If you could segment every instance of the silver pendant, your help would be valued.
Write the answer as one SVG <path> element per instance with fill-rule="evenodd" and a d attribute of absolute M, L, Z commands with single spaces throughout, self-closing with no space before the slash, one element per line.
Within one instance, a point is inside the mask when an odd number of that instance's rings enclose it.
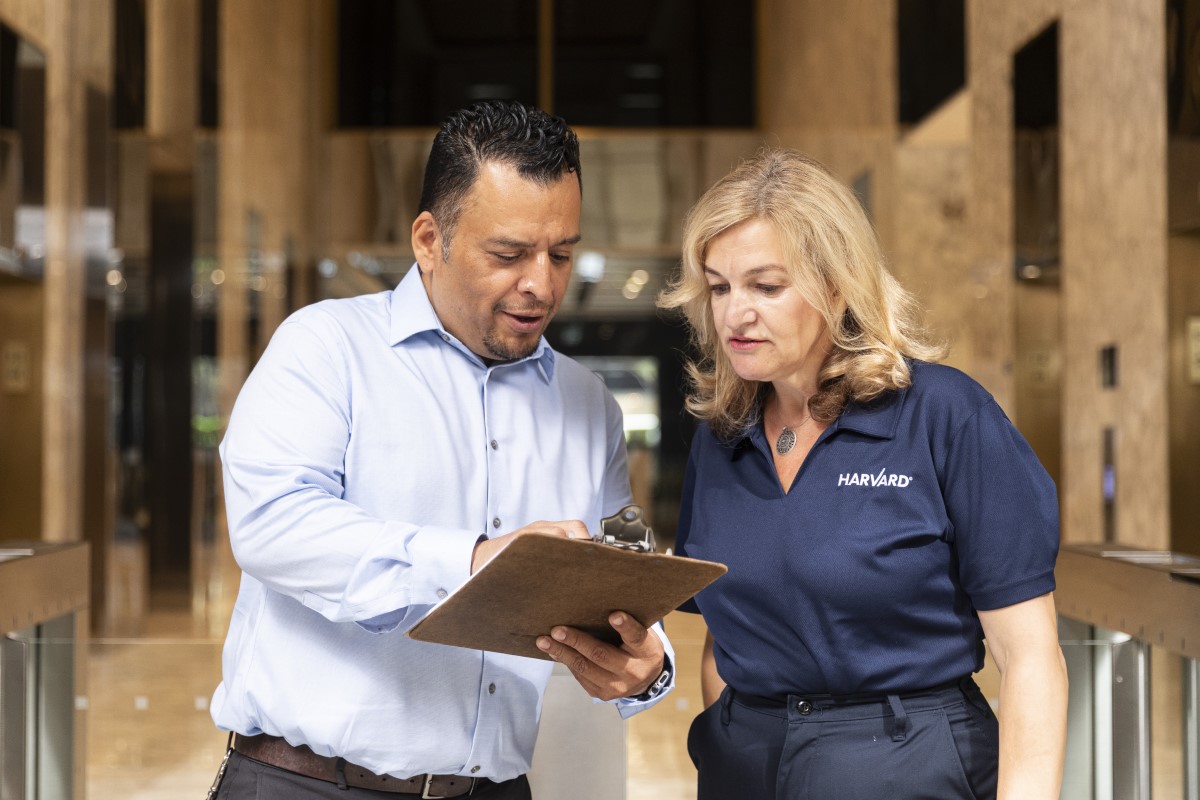
<path fill-rule="evenodd" d="M 796 443 L 797 439 L 795 432 L 789 427 L 785 426 L 777 439 L 775 446 L 776 452 L 780 455 L 785 455 L 793 448 Z"/>

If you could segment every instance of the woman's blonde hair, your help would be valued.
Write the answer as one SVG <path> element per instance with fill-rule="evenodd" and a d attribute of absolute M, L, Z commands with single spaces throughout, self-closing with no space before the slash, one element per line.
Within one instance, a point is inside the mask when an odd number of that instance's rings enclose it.
<path fill-rule="evenodd" d="M 911 380 L 906 358 L 936 361 L 944 355 L 944 348 L 928 341 L 917 320 L 917 304 L 888 271 L 874 230 L 855 195 L 818 161 L 788 149 L 769 149 L 746 161 L 709 189 L 687 215 L 683 235 L 682 270 L 657 300 L 660 308 L 681 308 L 691 326 L 692 339 L 702 358 L 686 365 L 693 385 L 685 406 L 724 440 L 738 436 L 757 422 L 768 385 L 739 378 L 721 345 L 712 316 L 709 285 L 704 271 L 707 246 L 720 234 L 751 219 L 767 222 L 777 234 L 792 281 L 805 300 L 824 318 L 832 347 L 819 373 L 817 393 L 808 401 L 811 415 L 820 421 L 831 421 L 841 413 L 847 402 L 868 402 L 884 393 L 908 386 Z"/>

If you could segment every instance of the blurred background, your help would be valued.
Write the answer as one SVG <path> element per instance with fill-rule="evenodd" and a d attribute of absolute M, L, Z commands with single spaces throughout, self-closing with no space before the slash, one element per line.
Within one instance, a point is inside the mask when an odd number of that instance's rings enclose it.
<path fill-rule="evenodd" d="M 1071 757 L 1064 797 L 1198 799 L 1200 566 L 1200 0 L 167 0 L 0 0 L 0 631 L 0 797 L 174 797 L 206 790 L 225 743 L 206 713 L 239 574 L 227 544 L 217 447 L 237 391 L 279 322 L 305 303 L 391 289 L 413 262 L 408 240 L 428 145 L 444 114 L 481 98 L 515 99 L 560 114 L 581 133 L 584 225 L 569 296 L 547 334 L 552 344 L 598 372 L 624 408 L 633 492 L 661 540 L 671 543 L 692 423 L 682 409 L 686 333 L 679 319 L 655 312 L 653 300 L 678 265 L 682 215 L 706 187 L 764 144 L 798 148 L 819 157 L 853 187 L 877 227 L 894 272 L 925 306 L 930 327 L 952 347 L 949 362 L 983 382 L 1022 431 L 1059 487 L 1065 550 L 1058 581 L 1064 648 L 1073 664 Z M 684 661 L 677 694 L 626 726 L 621 779 L 629 797 L 694 797 L 685 729 L 700 707 L 695 674 L 703 623 L 670 617 L 667 625 Z"/>

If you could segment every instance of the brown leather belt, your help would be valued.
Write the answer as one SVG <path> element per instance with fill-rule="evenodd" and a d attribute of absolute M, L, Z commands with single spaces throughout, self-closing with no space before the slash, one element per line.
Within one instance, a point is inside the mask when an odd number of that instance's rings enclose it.
<path fill-rule="evenodd" d="M 319 756 L 306 746 L 293 746 L 280 737 L 261 734 L 253 737 L 234 736 L 232 749 L 251 759 L 297 774 L 341 785 L 378 791 L 414 795 L 424 798 L 452 798 L 470 795 L 491 781 L 453 775 L 423 774 L 404 779 L 377 774 L 359 766 L 334 757 Z"/>

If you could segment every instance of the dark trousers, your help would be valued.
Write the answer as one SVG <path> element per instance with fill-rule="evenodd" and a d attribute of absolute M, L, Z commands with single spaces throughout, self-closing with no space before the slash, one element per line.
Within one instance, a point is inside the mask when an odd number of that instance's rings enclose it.
<path fill-rule="evenodd" d="M 231 752 L 224 776 L 216 796 L 217 800 L 324 800 L 331 797 L 340 800 L 406 800 L 420 795 L 390 793 L 353 787 L 342 790 L 334 783 L 304 776 L 250 759 L 235 751 Z M 470 796 L 470 800 L 481 797 L 485 800 L 531 800 L 530 788 L 525 775 L 509 781 L 484 785 Z"/>
<path fill-rule="evenodd" d="M 727 687 L 718 701 L 695 718 L 688 735 L 688 752 L 698 770 L 698 800 L 982 800 L 995 798 L 998 763 L 998 727 L 996 718 L 974 682 L 967 678 L 958 685 L 919 695 L 892 696 L 871 702 L 817 696 L 770 699 L 741 695 Z"/>

